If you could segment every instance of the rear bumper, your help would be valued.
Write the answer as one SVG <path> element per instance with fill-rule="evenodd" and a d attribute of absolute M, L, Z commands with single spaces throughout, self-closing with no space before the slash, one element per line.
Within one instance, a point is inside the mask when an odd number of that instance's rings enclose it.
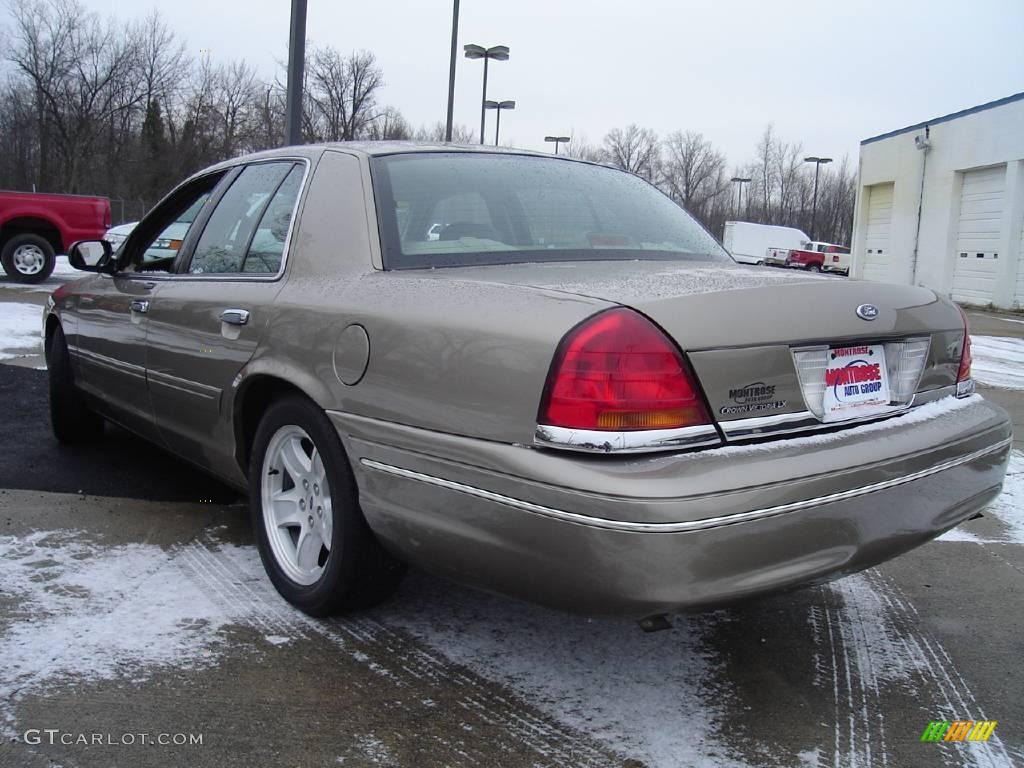
<path fill-rule="evenodd" d="M 477 441 L 332 414 L 352 458 L 367 521 L 389 548 L 417 565 L 467 583 L 590 615 L 644 616 L 673 610 L 700 608 L 834 577 L 871 566 L 911 549 L 968 518 L 999 493 L 1009 451 L 1010 429 L 1005 413 L 979 398 L 972 398 L 933 418 L 879 423 L 834 434 L 682 454 L 638 458 L 582 457 Z"/>

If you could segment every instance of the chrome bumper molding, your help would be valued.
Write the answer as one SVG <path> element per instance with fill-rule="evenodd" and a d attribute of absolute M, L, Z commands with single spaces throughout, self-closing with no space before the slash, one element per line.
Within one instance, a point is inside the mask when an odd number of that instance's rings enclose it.
<path fill-rule="evenodd" d="M 652 523 L 612 520 L 551 508 L 453 481 L 361 457 L 360 463 L 367 468 L 465 494 L 557 520 L 596 528 L 633 533 L 686 533 L 764 519 L 840 501 L 845 501 L 919 480 L 942 472 L 1002 450 L 1010 446 L 1013 438 L 1006 438 L 990 446 L 907 475 L 805 500 L 728 515 L 691 521 Z"/>
<path fill-rule="evenodd" d="M 638 453 L 721 445 L 721 439 L 714 425 L 704 425 L 671 429 L 628 431 L 617 432 L 613 431 L 585 430 L 543 425 L 537 425 L 534 442 L 536 446 L 580 452 L 601 453 Z"/>
<path fill-rule="evenodd" d="M 809 410 L 790 413 L 725 421 L 719 421 L 719 426 L 728 441 L 787 434 L 813 432 L 818 430 L 855 425 L 861 423 L 880 420 L 903 414 L 915 407 L 949 396 L 957 396 L 957 386 L 950 386 L 924 392 L 916 393 L 909 404 L 894 406 L 887 412 L 873 414 L 862 418 L 831 422 L 823 422 Z"/>

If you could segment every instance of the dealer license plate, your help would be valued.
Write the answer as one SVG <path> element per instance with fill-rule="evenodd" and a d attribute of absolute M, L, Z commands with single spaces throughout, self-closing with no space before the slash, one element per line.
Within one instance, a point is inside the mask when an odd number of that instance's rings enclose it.
<path fill-rule="evenodd" d="M 825 386 L 823 400 L 823 420 L 827 422 L 857 418 L 886 410 L 890 402 L 890 395 L 884 345 L 878 344 L 830 348 L 825 375 Z"/>

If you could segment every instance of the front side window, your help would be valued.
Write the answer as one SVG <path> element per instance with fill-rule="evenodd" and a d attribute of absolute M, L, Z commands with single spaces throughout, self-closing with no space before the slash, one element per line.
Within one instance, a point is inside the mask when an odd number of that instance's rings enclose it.
<path fill-rule="evenodd" d="M 124 245 L 129 260 L 136 270 L 152 272 L 173 272 L 175 259 L 197 217 L 210 200 L 213 190 L 223 174 L 211 174 L 192 183 L 175 193 L 172 198 L 146 217 L 133 231 Z"/>
<path fill-rule="evenodd" d="M 279 189 L 297 166 L 290 161 L 253 164 L 245 168 L 234 181 L 217 204 L 197 243 L 188 270 L 192 274 L 228 274 L 253 271 L 276 273 L 277 268 L 269 268 L 274 264 L 275 228 L 272 220 L 274 216 L 280 217 L 280 205 L 268 220 L 266 214 L 279 198 Z M 251 243 L 265 256 L 254 258 L 251 269 L 246 269 L 247 257 Z M 259 227 L 264 231 L 257 241 Z M 275 264 L 280 265 L 280 253 Z M 284 239 L 280 240 L 282 253 Z"/>
<path fill-rule="evenodd" d="M 627 259 L 677 259 L 730 262 L 729 258 L 712 236 L 681 208 L 649 184 L 630 174 L 604 167 L 549 158 L 504 154 L 470 153 L 408 153 L 375 158 L 372 165 L 387 269 L 397 269 L 525 262 Z"/>

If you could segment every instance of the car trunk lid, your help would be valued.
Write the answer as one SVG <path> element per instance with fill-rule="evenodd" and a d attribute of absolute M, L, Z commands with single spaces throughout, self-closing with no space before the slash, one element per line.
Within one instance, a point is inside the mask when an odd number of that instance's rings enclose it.
<path fill-rule="evenodd" d="M 954 305 L 925 288 L 840 279 L 772 268 L 750 268 L 729 263 L 636 261 L 530 264 L 456 269 L 460 277 L 510 283 L 591 297 L 631 307 L 650 318 L 672 337 L 689 358 L 715 418 L 728 438 L 743 438 L 775 431 L 794 432 L 836 421 L 877 418 L 909 406 L 916 393 L 944 391 L 954 385 L 964 332 L 961 318 Z M 883 360 L 878 373 L 890 396 L 889 403 L 871 408 L 853 407 L 843 415 L 825 400 L 826 368 L 838 365 L 836 357 L 848 354 L 868 365 Z M 864 382 L 832 372 L 833 398 Z M 858 313 L 859 306 L 873 306 L 876 311 Z"/>

